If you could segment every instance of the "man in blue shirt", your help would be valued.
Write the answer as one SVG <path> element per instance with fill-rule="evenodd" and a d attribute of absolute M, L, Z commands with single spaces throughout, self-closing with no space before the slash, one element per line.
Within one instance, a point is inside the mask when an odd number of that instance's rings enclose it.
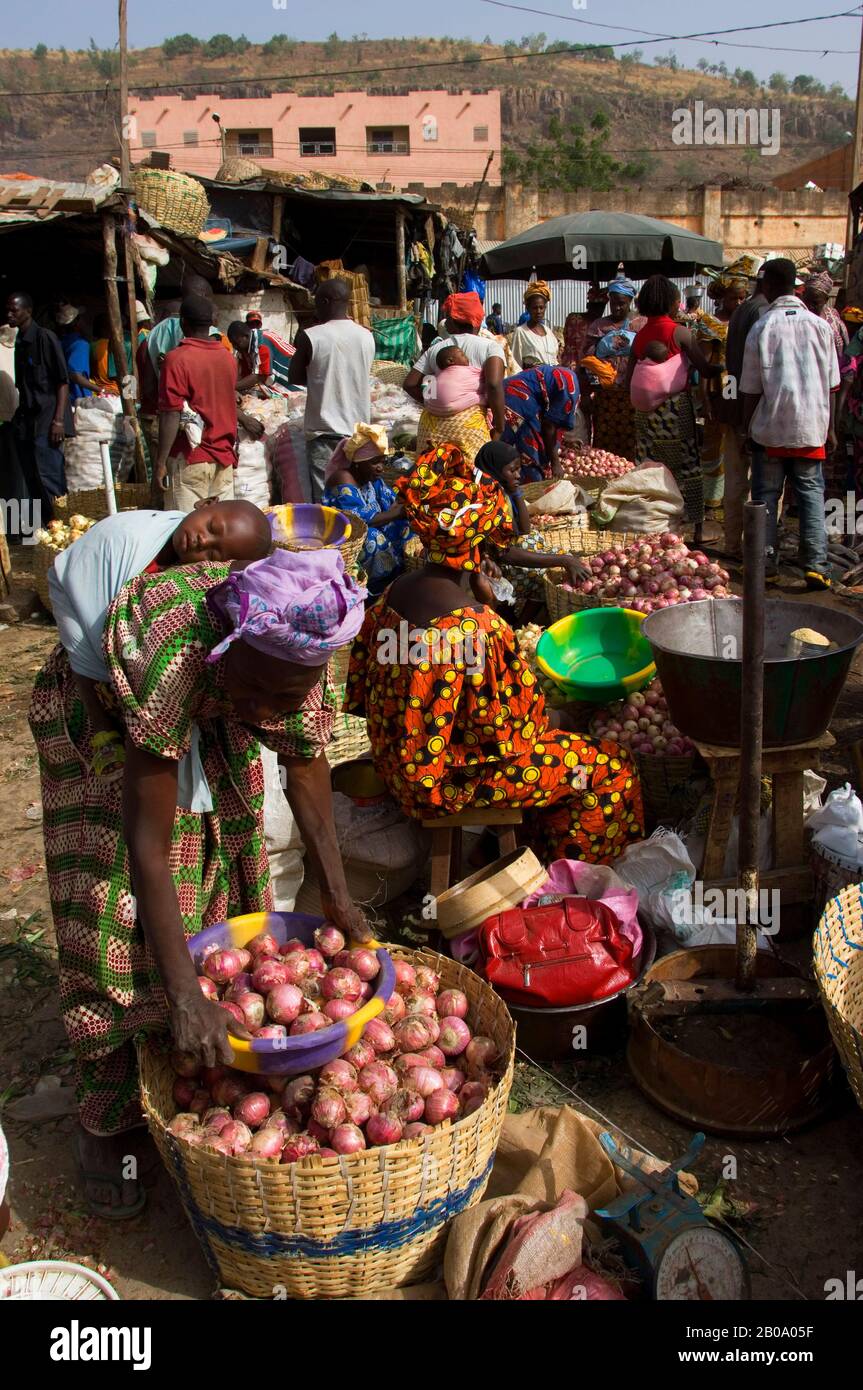
<path fill-rule="evenodd" d="M 59 302 L 55 310 L 54 317 L 58 330 L 59 341 L 66 361 L 69 377 L 69 395 L 72 402 L 93 395 L 93 384 L 90 378 L 90 344 L 81 332 L 81 310 L 64 300 Z"/>

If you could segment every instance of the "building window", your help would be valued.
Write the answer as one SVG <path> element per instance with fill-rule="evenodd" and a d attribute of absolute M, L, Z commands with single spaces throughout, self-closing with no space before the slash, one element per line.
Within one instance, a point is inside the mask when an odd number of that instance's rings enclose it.
<path fill-rule="evenodd" d="M 273 130 L 260 130 L 228 129 L 226 133 L 226 147 L 229 153 L 236 156 L 267 158 L 273 158 Z"/>
<path fill-rule="evenodd" d="M 386 128 L 366 127 L 367 154 L 371 156 L 402 155 L 408 155 L 410 150 L 409 127 L 402 127 Z"/>
<path fill-rule="evenodd" d="M 186 145 L 198 145 L 198 130 L 187 130 L 183 132 L 183 143 Z"/>
<path fill-rule="evenodd" d="M 302 157 L 309 157 L 336 156 L 336 133 L 335 128 L 299 128 L 299 152 Z"/>
<path fill-rule="evenodd" d="M 475 126 L 473 129 L 473 138 L 475 142 L 487 143 L 489 138 L 488 126 Z"/>
<path fill-rule="evenodd" d="M 157 141 L 157 136 L 155 131 L 142 131 L 141 136 L 141 143 L 144 148 L 155 148 Z"/>

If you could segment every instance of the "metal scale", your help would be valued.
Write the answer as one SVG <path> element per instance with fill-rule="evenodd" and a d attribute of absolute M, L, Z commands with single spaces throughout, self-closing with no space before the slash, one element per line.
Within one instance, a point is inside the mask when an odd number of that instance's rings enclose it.
<path fill-rule="evenodd" d="M 621 1195 L 593 1214 L 602 1221 L 603 1234 L 616 1240 L 628 1265 L 637 1273 L 646 1294 L 657 1301 L 747 1301 L 750 1297 L 750 1283 L 746 1264 L 736 1241 L 709 1223 L 695 1199 L 683 1193 L 676 1174 L 694 1161 L 705 1143 L 705 1135 L 697 1132 L 687 1152 L 661 1172 L 650 1173 L 621 1153 L 609 1131 L 598 1136 L 607 1156 L 639 1184 L 636 1189 Z"/>

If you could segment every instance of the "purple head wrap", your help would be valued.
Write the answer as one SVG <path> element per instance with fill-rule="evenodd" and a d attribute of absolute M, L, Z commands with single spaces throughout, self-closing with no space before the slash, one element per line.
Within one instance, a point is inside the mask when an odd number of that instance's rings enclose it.
<path fill-rule="evenodd" d="M 279 548 L 266 558 L 232 574 L 208 594 L 207 603 L 212 614 L 233 629 L 209 654 L 207 662 L 216 662 L 239 637 L 258 650 L 302 666 L 323 666 L 333 652 L 353 641 L 362 624 L 367 590 L 345 573 L 342 557 L 336 549 L 292 552 Z"/>

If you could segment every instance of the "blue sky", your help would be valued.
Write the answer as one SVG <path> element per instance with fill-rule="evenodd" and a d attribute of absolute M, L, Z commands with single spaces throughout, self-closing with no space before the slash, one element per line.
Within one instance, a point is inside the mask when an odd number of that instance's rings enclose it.
<path fill-rule="evenodd" d="M 306 40 L 323 38 L 335 30 L 342 38 L 365 32 L 371 38 L 437 34 L 480 40 L 487 34 L 499 41 L 542 30 L 552 39 L 603 43 L 638 39 L 646 33 L 637 27 L 640 21 L 655 33 L 672 34 L 791 19 L 851 7 L 852 0 L 842 5 L 806 0 L 767 0 L 756 9 L 749 0 L 729 0 L 723 5 L 692 4 L 692 0 L 666 0 L 662 5 L 646 6 L 643 0 L 619 0 L 611 6 L 604 0 L 531 0 L 533 8 L 554 15 L 521 12 L 476 0 L 436 0 L 435 4 L 409 7 L 401 0 L 372 0 L 363 5 L 353 0 L 330 0 L 324 7 L 297 0 L 249 0 L 242 6 L 231 0 L 129 0 L 129 36 L 132 46 L 156 45 L 167 35 L 186 31 L 205 38 L 216 32 L 244 33 L 253 41 L 261 41 L 281 31 Z M 694 66 L 698 58 L 752 69 L 760 78 L 775 70 L 810 73 L 825 83 L 840 81 L 852 94 L 856 88 L 860 18 L 850 18 L 744 35 L 730 35 L 725 42 L 762 47 L 717 47 L 702 41 L 660 43 L 644 47 L 645 56 L 674 49 L 683 65 Z M 43 0 L 37 5 L 4 6 L 2 43 L 8 47 L 32 47 L 43 41 L 51 47 L 85 48 L 91 36 L 104 48 L 116 42 L 116 0 L 88 0 L 85 6 L 70 5 L 67 0 Z M 618 26 L 631 32 L 589 27 L 575 19 Z M 818 52 L 781 52 L 783 46 Z M 822 56 L 824 47 L 847 52 Z"/>

